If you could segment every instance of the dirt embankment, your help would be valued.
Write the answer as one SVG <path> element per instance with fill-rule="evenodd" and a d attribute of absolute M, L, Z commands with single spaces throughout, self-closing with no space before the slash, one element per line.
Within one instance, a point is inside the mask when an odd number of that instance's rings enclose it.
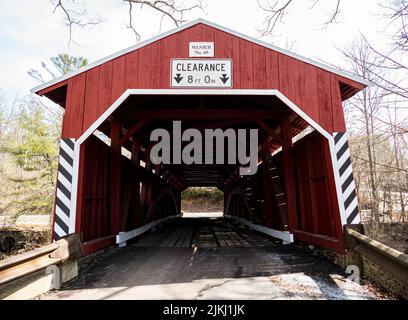
<path fill-rule="evenodd" d="M 49 221 L 49 216 L 32 216 L 29 215 L 21 217 L 12 223 L 3 223 L 0 227 L 0 261 L 11 256 L 26 252 L 40 247 L 50 243 L 51 241 L 51 230 Z"/>
<path fill-rule="evenodd" d="M 215 188 L 189 188 L 182 193 L 182 212 L 191 212 L 195 213 L 200 212 L 216 212 L 223 211 L 224 207 L 224 202 L 223 204 L 224 197 L 222 192 Z"/>

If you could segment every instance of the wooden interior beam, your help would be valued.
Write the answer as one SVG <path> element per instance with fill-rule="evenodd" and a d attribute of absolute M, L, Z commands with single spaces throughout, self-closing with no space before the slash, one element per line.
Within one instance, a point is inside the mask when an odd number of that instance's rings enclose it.
<path fill-rule="evenodd" d="M 162 119 L 177 120 L 209 120 L 226 119 L 230 120 L 237 119 L 260 119 L 258 118 L 267 119 L 276 119 L 279 114 L 278 114 L 272 110 L 264 109 L 208 109 L 204 110 L 196 109 L 135 109 L 126 111 L 126 118 L 143 118 L 147 120 L 153 119 L 156 120 Z"/>
<path fill-rule="evenodd" d="M 111 146 L 112 150 L 111 157 L 111 170 L 110 211 L 110 222 L 111 234 L 118 234 L 120 231 L 120 224 L 121 202 L 121 184 L 122 166 L 120 138 L 121 132 L 121 123 L 117 121 L 113 121 L 111 124 Z"/>
<path fill-rule="evenodd" d="M 146 119 L 141 119 L 120 139 L 120 144 L 121 146 L 126 142 L 134 135 L 140 130 L 147 121 Z"/>
<path fill-rule="evenodd" d="M 256 122 L 259 126 L 262 129 L 270 136 L 274 138 L 278 143 L 282 145 L 283 143 L 282 139 L 276 132 L 275 133 L 276 129 L 272 129 L 267 123 L 260 119 L 257 119 Z"/>
<path fill-rule="evenodd" d="M 292 142 L 291 125 L 289 121 L 284 121 L 282 124 L 282 137 L 283 143 L 282 148 L 284 180 L 285 182 L 285 190 L 288 212 L 288 221 L 290 230 L 294 230 L 298 229 L 297 209 L 296 196 L 295 173 L 294 169 L 293 156 Z"/>

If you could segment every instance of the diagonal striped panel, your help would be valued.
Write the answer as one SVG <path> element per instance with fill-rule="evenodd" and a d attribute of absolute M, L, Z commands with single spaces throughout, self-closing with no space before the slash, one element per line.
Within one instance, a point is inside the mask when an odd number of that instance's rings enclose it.
<path fill-rule="evenodd" d="M 56 201 L 55 209 L 54 238 L 56 241 L 69 234 L 71 203 L 72 181 L 73 172 L 74 156 L 75 139 L 62 139 L 60 145 L 60 150 L 57 182 Z"/>
<path fill-rule="evenodd" d="M 337 169 L 339 173 L 342 194 L 342 198 L 344 206 L 346 219 L 346 224 L 356 224 L 360 223 L 360 217 L 358 207 L 357 197 L 355 184 L 353 176 L 352 165 L 351 161 L 349 148 L 347 134 L 344 132 L 338 132 L 333 135 L 334 136 L 336 156 L 337 162 Z"/>

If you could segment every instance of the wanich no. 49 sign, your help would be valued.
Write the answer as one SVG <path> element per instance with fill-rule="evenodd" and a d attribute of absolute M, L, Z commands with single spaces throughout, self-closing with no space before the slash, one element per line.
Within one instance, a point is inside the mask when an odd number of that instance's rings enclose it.
<path fill-rule="evenodd" d="M 209 87 L 214 88 L 218 87 L 227 88 L 232 88 L 232 61 L 229 59 L 173 59 L 171 62 L 171 87 L 193 87 L 197 88 L 202 87 Z"/>

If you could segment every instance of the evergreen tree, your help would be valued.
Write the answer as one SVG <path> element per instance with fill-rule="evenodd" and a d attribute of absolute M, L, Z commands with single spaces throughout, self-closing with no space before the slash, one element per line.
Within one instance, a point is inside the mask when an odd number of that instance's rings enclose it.
<path fill-rule="evenodd" d="M 52 212 L 53 200 L 53 195 L 55 188 L 55 175 L 57 166 L 58 150 L 57 146 L 59 130 L 53 124 L 48 122 L 41 106 L 34 100 L 22 104 L 23 108 L 15 120 L 13 131 L 9 135 L 9 143 L 2 148 L 9 154 L 11 159 L 17 170 L 7 173 L 9 180 L 13 183 L 13 187 L 9 194 L 12 202 L 13 212 L 15 217 L 21 214 L 44 214 Z"/>
<path fill-rule="evenodd" d="M 45 62 L 41 63 L 42 68 L 42 72 L 36 69 L 30 69 L 28 72 L 29 75 L 36 80 L 41 83 L 47 82 L 46 78 L 51 78 L 53 79 L 59 76 L 64 75 L 68 73 L 76 70 L 88 64 L 88 60 L 83 57 L 76 57 L 65 53 L 62 53 L 50 58 L 52 65 L 51 69 Z M 46 76 L 42 75 L 45 70 Z"/>
<path fill-rule="evenodd" d="M 18 100 L 19 110 L 12 120 L 8 121 L 7 130 L 3 130 L 4 118 L 0 109 L 0 152 L 2 159 L 0 166 L 0 212 L 15 219 L 21 214 L 51 214 L 53 209 L 56 176 L 58 163 L 58 146 L 61 124 L 61 110 L 51 110 L 56 106 L 50 106 L 37 97 L 32 96 L 26 99 Z M 32 69 L 28 72 L 31 76 L 41 82 L 45 82 L 43 73 L 47 74 L 47 77 L 55 78 L 77 69 L 88 64 L 87 59 L 66 54 L 60 54 L 51 58 L 52 68 L 49 68 L 43 61 L 42 66 L 44 70 L 40 71 Z"/>

